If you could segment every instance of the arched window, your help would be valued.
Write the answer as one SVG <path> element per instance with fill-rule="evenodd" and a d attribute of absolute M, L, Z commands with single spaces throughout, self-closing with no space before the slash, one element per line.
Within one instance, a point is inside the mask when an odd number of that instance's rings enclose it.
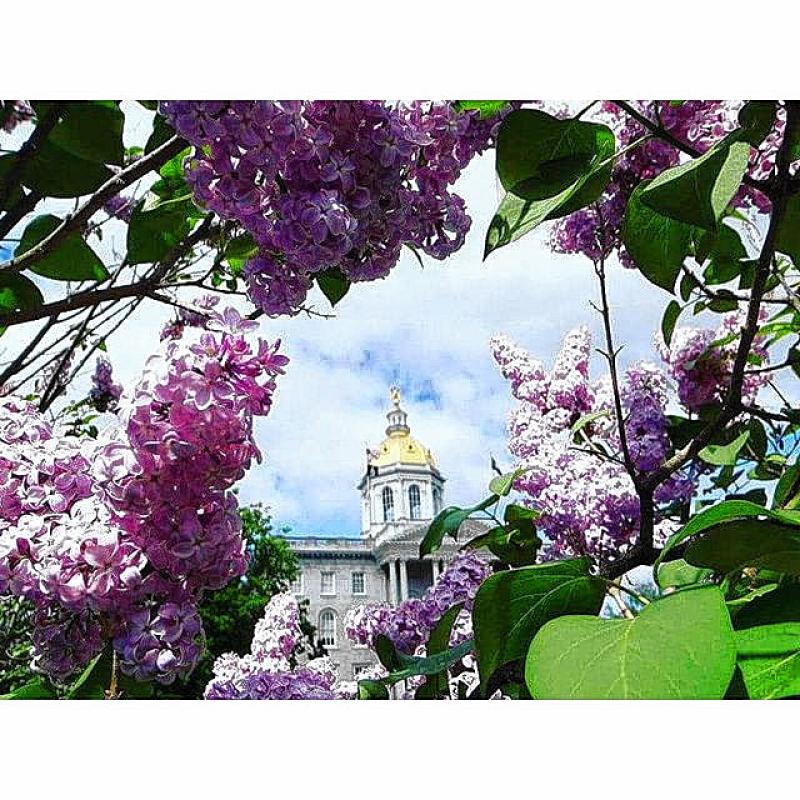
<path fill-rule="evenodd" d="M 410 519 L 421 519 L 421 500 L 419 487 L 415 484 L 411 484 L 408 491 L 409 495 L 409 499 Z"/>
<path fill-rule="evenodd" d="M 433 495 L 434 515 L 437 515 L 442 509 L 442 493 L 440 487 L 433 487 Z"/>
<path fill-rule="evenodd" d="M 320 613 L 319 622 L 319 640 L 321 645 L 325 647 L 336 647 L 336 615 L 334 611 L 330 609 L 325 609 Z"/>
<path fill-rule="evenodd" d="M 393 490 L 389 487 L 384 487 L 382 491 L 383 516 L 385 522 L 389 522 L 394 521 L 395 517 Z"/>

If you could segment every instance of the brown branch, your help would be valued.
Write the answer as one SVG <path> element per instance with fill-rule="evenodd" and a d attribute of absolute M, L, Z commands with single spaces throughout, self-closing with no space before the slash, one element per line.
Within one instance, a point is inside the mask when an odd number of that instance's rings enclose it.
<path fill-rule="evenodd" d="M 164 164 L 186 147 L 185 141 L 176 135 L 150 153 L 116 174 L 105 183 L 72 215 L 67 215 L 58 227 L 50 234 L 24 253 L 1 265 L 0 269 L 20 271 L 29 267 L 51 253 L 64 239 L 87 223 L 94 214 L 102 208 L 105 202 L 131 183 Z"/>
<path fill-rule="evenodd" d="M 23 366 L 24 361 L 38 345 L 44 337 L 57 321 L 57 316 L 53 316 L 47 321 L 37 333 L 0 374 L 0 388 Z"/>

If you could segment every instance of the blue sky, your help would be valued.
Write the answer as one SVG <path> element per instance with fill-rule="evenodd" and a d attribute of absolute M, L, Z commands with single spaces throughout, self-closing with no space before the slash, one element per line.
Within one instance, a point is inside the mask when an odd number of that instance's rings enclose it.
<path fill-rule="evenodd" d="M 281 338 L 292 361 L 280 382 L 273 412 L 257 424 L 257 437 L 266 461 L 252 469 L 239 487 L 243 502 L 261 501 L 271 507 L 276 523 L 289 525 L 297 534 L 354 535 L 359 531 L 359 500 L 356 488 L 363 466 L 365 448 L 382 440 L 390 384 L 400 385 L 413 434 L 433 451 L 446 478 L 446 501 L 456 504 L 474 502 L 484 491 L 490 475 L 490 457 L 509 464 L 505 443 L 505 421 L 512 404 L 507 388 L 489 356 L 488 338 L 505 331 L 544 360 L 551 360 L 565 332 L 576 325 L 587 324 L 599 336 L 599 319 L 588 303 L 596 299 L 597 287 L 590 263 L 581 257 L 552 255 L 547 245 L 547 231 L 536 232 L 482 261 L 483 237 L 498 201 L 491 152 L 472 163 L 455 188 L 465 199 L 474 224 L 464 247 L 444 263 L 423 257 L 424 269 L 409 252 L 385 280 L 354 286 L 337 307 L 335 320 L 303 316 L 264 321 L 260 333 L 267 339 Z M 646 283 L 638 274 L 615 266 L 611 270 L 610 291 L 618 338 L 625 345 L 621 361 L 655 357 L 651 340 L 668 295 Z M 120 380 L 129 384 L 157 344 L 159 330 L 170 314 L 166 306 L 148 304 L 107 346 Z M 137 108 L 127 122 L 126 137 L 130 145 L 147 137 L 150 117 Z M 19 342 L 29 334 L 24 328 L 8 332 L 0 346 Z M 319 294 L 311 298 L 320 310 L 328 310 L 327 301 Z M 104 237 L 103 247 L 112 247 L 114 236 Z M 602 367 L 598 357 L 594 366 L 597 375 Z"/>

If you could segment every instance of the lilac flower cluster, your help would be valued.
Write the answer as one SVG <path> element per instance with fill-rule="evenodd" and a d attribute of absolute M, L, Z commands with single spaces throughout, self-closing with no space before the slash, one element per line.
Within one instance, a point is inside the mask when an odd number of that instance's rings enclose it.
<path fill-rule="evenodd" d="M 595 262 L 617 250 L 624 267 L 636 266 L 622 246 L 621 229 L 627 202 L 637 185 L 642 181 L 651 179 L 681 161 L 678 149 L 660 139 L 648 138 L 616 159 L 608 186 L 598 202 L 561 219 L 552 229 L 551 246 L 558 253 L 582 253 Z M 741 101 L 714 101 L 684 101 L 677 105 L 664 101 L 635 101 L 631 104 L 646 117 L 658 123 L 676 139 L 703 153 L 736 128 Z M 767 178 L 774 168 L 775 156 L 785 124 L 785 114 L 781 108 L 778 112 L 773 130 L 759 148 L 752 148 L 748 173 L 756 179 Z M 602 107 L 603 118 L 614 128 L 620 149 L 632 146 L 647 133 L 644 127 L 612 102 L 605 102 Z M 761 212 L 769 211 L 769 201 L 764 195 L 750 187 L 742 187 L 732 203 L 737 207 L 752 207 Z"/>
<path fill-rule="evenodd" d="M 355 643 L 373 647 L 376 637 L 380 634 L 387 636 L 400 651 L 413 653 L 426 642 L 431 631 L 448 610 L 459 603 L 464 603 L 465 612 L 471 611 L 472 602 L 479 586 L 491 574 L 491 567 L 482 554 L 475 551 L 464 551 L 456 556 L 434 585 L 420 598 L 410 598 L 393 607 L 385 603 L 363 605 L 349 610 L 345 618 L 345 635 Z"/>
<path fill-rule="evenodd" d="M 108 410 L 114 410 L 122 394 L 122 387 L 113 381 L 112 366 L 109 360 L 100 356 L 96 361 L 96 365 L 92 378 L 92 387 L 88 396 L 90 403 L 99 411 L 104 412 Z"/>
<path fill-rule="evenodd" d="M 598 445 L 619 455 L 620 444 L 609 377 L 591 383 L 589 375 L 590 333 L 585 327 L 568 332 L 549 375 L 542 364 L 503 335 L 492 338 L 491 351 L 519 404 L 509 420 L 509 449 L 525 472 L 515 483 L 516 488 L 529 496 L 541 514 L 537 523 L 548 539 L 542 552 L 548 559 L 582 554 L 609 561 L 619 556 L 635 540 L 640 517 L 639 500 L 629 475 L 619 463 L 603 458 Z M 669 448 L 665 411 L 667 402 L 665 377 L 653 364 L 633 364 L 624 375 L 622 391 L 626 433 L 632 459 L 640 471 L 654 470 L 663 460 Z M 661 487 L 657 500 L 664 502 L 687 497 L 694 484 L 687 476 L 681 476 Z M 588 414 L 591 420 L 580 431 L 585 440 L 583 447 L 574 443 L 573 425 Z M 669 523 L 661 522 L 657 532 L 662 536 L 668 533 Z"/>
<path fill-rule="evenodd" d="M 28 403 L 13 397 L 0 398 L 0 593 L 24 597 L 35 603 L 35 664 L 59 681 L 83 667 L 111 639 L 125 673 L 166 683 L 190 671 L 202 650 L 203 632 L 195 605 L 203 591 L 218 588 L 245 571 L 246 560 L 235 496 L 229 490 L 259 454 L 252 436 L 253 417 L 269 412 L 276 377 L 288 361 L 263 340 L 253 347 L 246 334 L 253 326 L 232 310 L 216 315 L 204 333 L 193 341 L 168 342 L 148 363 L 141 380 L 123 400 L 118 421 L 96 439 L 78 438 L 51 424 Z"/>
<path fill-rule="evenodd" d="M 249 654 L 241 657 L 234 653 L 223 654 L 214 663 L 214 674 L 205 691 L 205 698 L 211 700 L 266 700 L 309 699 L 325 700 L 336 699 L 340 696 L 335 685 L 337 677 L 335 668 L 329 658 L 325 657 L 312 660 L 301 666 L 293 665 L 293 657 L 299 648 L 302 637 L 299 621 L 299 609 L 295 599 L 289 592 L 274 596 L 267 605 L 263 616 L 256 626 Z"/>
<path fill-rule="evenodd" d="M 34 117 L 34 112 L 28 101 L 22 100 L 10 100 L 6 101 L 0 101 L 0 105 L 2 105 L 2 111 L 5 115 L 3 121 L 2 130 L 7 133 L 12 132 L 20 123 L 30 120 Z"/>
<path fill-rule="evenodd" d="M 103 204 L 103 209 L 110 217 L 114 217 L 124 222 L 130 222 L 133 210 L 133 205 L 131 198 L 118 194 L 111 197 Z"/>
<path fill-rule="evenodd" d="M 724 315 L 717 329 L 688 327 L 679 327 L 674 331 L 669 347 L 660 338 L 656 341 L 671 376 L 676 380 L 679 400 L 689 411 L 698 411 L 704 407 L 719 402 L 724 396 L 730 385 L 731 374 L 739 342 L 739 337 L 745 321 L 745 310 L 737 310 Z M 748 403 L 754 400 L 760 388 L 769 381 L 769 373 L 759 372 L 747 372 L 742 387 L 742 398 Z M 760 366 L 767 366 L 769 359 L 765 337 L 758 333 L 751 348 L 752 356 L 758 359 Z M 762 306 L 759 317 L 762 322 L 766 320 L 768 313 Z"/>
<path fill-rule="evenodd" d="M 449 190 L 469 161 L 489 145 L 501 116 L 482 121 L 476 112 L 459 112 L 450 103 L 421 101 L 396 105 L 375 101 L 245 101 L 223 102 L 170 101 L 161 103 L 160 110 L 180 134 L 196 148 L 187 165 L 187 179 L 199 204 L 243 226 L 260 247 L 259 255 L 248 263 L 246 271 L 252 301 L 269 316 L 295 312 L 303 302 L 314 274 L 336 266 L 353 282 L 384 278 L 398 260 L 402 244 L 412 245 L 435 258 L 443 259 L 461 247 L 471 222 L 462 199 Z"/>

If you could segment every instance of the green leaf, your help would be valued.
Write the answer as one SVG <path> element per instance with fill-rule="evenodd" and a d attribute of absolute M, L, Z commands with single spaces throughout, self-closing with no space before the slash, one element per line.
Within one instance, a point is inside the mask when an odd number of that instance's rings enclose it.
<path fill-rule="evenodd" d="M 454 102 L 454 107 L 459 111 L 478 111 L 480 119 L 487 119 L 495 116 L 508 106 L 508 100 L 459 100 Z"/>
<path fill-rule="evenodd" d="M 748 101 L 740 110 L 738 116 L 738 122 L 741 127 L 741 135 L 750 145 L 757 147 L 767 136 L 776 122 L 777 105 L 775 101 Z"/>
<path fill-rule="evenodd" d="M 389 700 L 389 695 L 388 690 L 386 686 L 383 682 L 375 680 L 362 680 L 358 682 L 358 700 Z"/>
<path fill-rule="evenodd" d="M 420 546 L 420 559 L 432 553 L 440 547 L 444 537 L 448 535 L 455 539 L 462 523 L 477 511 L 483 510 L 496 503 L 499 498 L 493 495 L 475 506 L 466 509 L 454 506 L 443 509 L 432 521 Z"/>
<path fill-rule="evenodd" d="M 740 452 L 750 437 L 750 431 L 745 431 L 730 443 L 723 445 L 709 445 L 701 450 L 698 455 L 702 460 L 709 464 L 718 466 L 735 465 L 738 459 Z"/>
<path fill-rule="evenodd" d="M 33 282 L 25 276 L 10 270 L 0 270 L 0 312 L 4 313 L 37 308 L 43 303 L 44 299 L 41 292 Z"/>
<path fill-rule="evenodd" d="M 124 124 L 124 115 L 115 101 L 76 101 L 68 103 L 59 121 L 48 136 L 48 141 L 56 145 L 72 155 L 95 163 L 122 165 L 124 160 L 123 130 Z M 43 116 L 52 105 L 48 102 L 34 104 L 38 117 Z"/>
<path fill-rule="evenodd" d="M 448 610 L 438 621 L 431 632 L 425 645 L 426 655 L 430 656 L 444 652 L 448 649 L 453 625 L 464 606 L 463 602 L 459 603 Z M 447 693 L 448 687 L 447 670 L 443 671 L 435 675 L 428 676 L 424 684 L 419 687 L 415 693 L 415 699 L 434 699 Z"/>
<path fill-rule="evenodd" d="M 667 347 L 670 345 L 676 324 L 682 310 L 681 305 L 676 300 L 672 300 L 667 306 L 662 319 L 661 328 L 662 336 Z"/>
<path fill-rule="evenodd" d="M 536 560 L 542 541 L 536 533 L 534 525 L 521 525 L 520 529 L 508 526 L 497 526 L 486 533 L 476 536 L 463 547 L 473 549 L 487 548 L 499 559 L 506 564 L 517 567 L 533 564 Z"/>
<path fill-rule="evenodd" d="M 642 194 L 648 183 L 643 181 L 633 192 L 628 202 L 622 228 L 622 239 L 626 249 L 640 271 L 652 283 L 672 293 L 683 263 L 690 250 L 692 238 L 692 227 L 684 223 L 661 214 L 642 202 Z"/>
<path fill-rule="evenodd" d="M 450 649 L 427 657 L 409 656 L 399 651 L 397 654 L 402 664 L 401 668 L 392 672 L 383 680 L 388 683 L 394 683 L 412 677 L 422 675 L 429 676 L 439 674 L 462 659 L 473 651 L 475 645 L 471 638 Z"/>
<path fill-rule="evenodd" d="M 23 169 L 22 181 L 26 186 L 44 196 L 60 198 L 72 198 L 90 194 L 112 177 L 112 172 L 104 165 L 77 157 L 47 139 Z"/>
<path fill-rule="evenodd" d="M 737 520 L 722 524 L 707 531 L 687 548 L 685 557 L 688 562 L 697 566 L 710 568 L 722 574 L 737 572 L 747 567 L 768 569 L 800 577 L 800 528 L 793 528 L 768 520 Z"/>
<path fill-rule="evenodd" d="M 23 192 L 18 184 L 9 188 L 5 202 L 0 203 L 0 212 L 12 207 L 23 199 Z M 16 160 L 16 153 L 9 153 L 0 156 L 0 185 L 4 182 L 5 176 Z"/>
<path fill-rule="evenodd" d="M 473 623 L 481 683 L 485 687 L 493 674 L 502 665 L 525 656 L 535 634 L 546 622 L 561 615 L 597 613 L 602 605 L 606 589 L 606 581 L 589 575 L 589 560 L 584 558 L 555 562 L 496 573 L 488 578 L 478 589 L 473 608 Z"/>
<path fill-rule="evenodd" d="M 401 667 L 398 653 L 392 641 L 385 634 L 380 634 L 376 636 L 374 650 L 384 668 L 389 672 L 395 671 Z"/>
<path fill-rule="evenodd" d="M 167 256 L 173 248 L 181 242 L 190 232 L 191 224 L 188 219 L 191 203 L 186 201 L 176 204 L 166 204 L 147 210 L 144 205 L 138 203 L 132 214 L 127 233 L 127 257 L 130 264 L 155 263 Z"/>
<path fill-rule="evenodd" d="M 763 516 L 767 517 L 788 525 L 800 526 L 800 512 L 776 510 L 771 510 L 751 502 L 742 500 L 728 500 L 711 507 L 694 516 L 688 523 L 667 539 L 664 548 L 654 564 L 654 571 L 658 576 L 658 567 L 664 561 L 667 554 L 677 546 L 690 537 L 732 520 L 757 518 Z"/>
<path fill-rule="evenodd" d="M 502 122 L 497 139 L 497 174 L 505 189 L 524 199 L 539 201 L 558 195 L 589 174 L 600 162 L 613 156 L 615 149 L 614 135 L 607 126 L 574 119 L 559 119 L 539 110 L 520 109 L 510 113 Z"/>
<path fill-rule="evenodd" d="M 248 259 L 258 254 L 258 246 L 249 233 L 243 233 L 230 241 L 225 249 L 225 258 L 228 259 L 232 258 L 237 259 Z"/>
<path fill-rule="evenodd" d="M 317 274 L 316 280 L 321 290 L 333 307 L 346 295 L 350 288 L 350 280 L 337 268 L 331 268 Z"/>
<path fill-rule="evenodd" d="M 747 257 L 747 253 L 738 233 L 726 225 L 721 225 L 717 233 L 700 229 L 695 229 L 695 258 L 700 265 L 707 259 L 711 259 L 704 272 L 704 282 L 709 285 L 717 285 L 728 282 L 740 275 L 743 267 L 743 262 Z"/>
<path fill-rule="evenodd" d="M 43 678 L 39 677 L 7 694 L 0 695 L 0 700 L 27 700 L 56 699 L 57 695 Z"/>
<path fill-rule="evenodd" d="M 106 690 L 110 685 L 112 669 L 112 652 L 110 647 L 107 647 L 91 661 L 70 688 L 67 695 L 67 699 L 104 699 Z"/>
<path fill-rule="evenodd" d="M 786 622 L 748 628 L 735 631 L 736 646 L 739 656 L 756 656 L 790 654 L 800 655 L 800 622 Z M 800 669 L 798 669 L 798 676 L 800 679 Z"/>
<path fill-rule="evenodd" d="M 739 665 L 749 696 L 753 699 L 776 699 L 800 695 L 800 622 L 792 621 L 755 626 L 736 631 L 736 641 L 739 658 Z"/>
<path fill-rule="evenodd" d="M 694 566 L 682 559 L 661 564 L 658 573 L 658 582 L 661 587 L 681 588 L 704 582 L 712 575 L 712 570 Z"/>
<path fill-rule="evenodd" d="M 790 257 L 796 267 L 800 266 L 800 194 L 794 193 L 788 199 L 784 213 L 778 224 L 775 240 L 775 246 L 778 251 Z"/>
<path fill-rule="evenodd" d="M 146 143 L 144 151 L 146 155 L 156 149 L 177 134 L 163 116 L 157 113 L 153 119 L 153 130 Z"/>
<path fill-rule="evenodd" d="M 659 214 L 690 225 L 716 231 L 719 222 L 739 188 L 748 164 L 750 146 L 746 143 L 726 140 L 699 157 L 664 171 L 647 184 L 642 190 L 641 201 Z"/>
<path fill-rule="evenodd" d="M 585 616 L 560 617 L 547 623 L 534 638 L 526 663 L 526 682 L 534 698 L 541 699 L 721 699 L 729 686 L 736 663 L 735 644 L 730 620 L 721 591 L 712 586 L 677 592 L 650 603 L 633 619 L 603 619 Z"/>
<path fill-rule="evenodd" d="M 800 500 L 800 464 L 796 464 L 787 467 L 777 484 L 774 492 L 772 505 L 773 509 L 778 509 L 785 508 L 789 510 L 794 509 Z"/>
<path fill-rule="evenodd" d="M 508 495 L 513 487 L 513 483 L 526 471 L 522 468 L 518 468 L 513 471 L 498 476 L 492 479 L 489 484 L 489 490 L 495 495 L 503 497 Z"/>
<path fill-rule="evenodd" d="M 30 268 L 35 273 L 48 278 L 65 281 L 107 280 L 110 276 L 102 261 L 76 231 L 63 239 L 53 251 L 34 263 Z M 62 220 L 54 215 L 48 214 L 36 217 L 29 223 L 24 232 L 16 254 L 21 255 L 29 250 L 49 235 L 61 225 Z"/>

